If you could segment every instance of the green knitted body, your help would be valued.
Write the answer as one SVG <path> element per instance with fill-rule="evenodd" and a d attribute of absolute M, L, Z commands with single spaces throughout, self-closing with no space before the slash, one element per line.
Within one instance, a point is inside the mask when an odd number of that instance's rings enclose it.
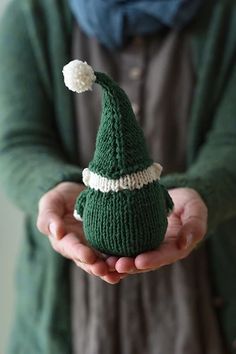
<path fill-rule="evenodd" d="M 85 62 L 74 60 L 63 68 L 63 72 L 66 86 L 72 90 L 79 93 L 90 89 L 94 81 L 103 88 L 103 100 L 101 119 L 97 135 L 94 155 L 87 168 L 83 169 L 83 181 L 88 189 L 82 192 L 76 202 L 74 214 L 76 219 L 82 221 L 86 238 L 92 247 L 106 254 L 121 256 L 134 256 L 138 254 L 158 247 L 163 240 L 167 226 L 167 215 L 173 206 L 172 200 L 165 189 L 158 183 L 162 169 L 158 163 L 154 163 L 149 154 L 143 132 L 137 121 L 128 97 L 122 88 L 106 74 L 100 72 L 96 72 Z"/>
<path fill-rule="evenodd" d="M 83 172 L 83 181 L 87 188 L 78 198 L 75 207 L 75 216 L 78 220 L 82 220 L 86 238 L 92 247 L 106 254 L 121 256 L 134 256 L 140 253 L 157 248 L 163 240 L 167 226 L 167 215 L 173 206 L 172 200 L 165 189 L 158 183 L 161 166 L 153 162 L 149 155 L 143 132 L 136 119 L 128 97 L 122 88 L 107 75 L 99 72 L 95 72 L 95 82 L 103 87 L 103 104 L 100 125 L 98 130 L 94 155 L 88 166 Z M 87 72 L 91 72 L 86 63 L 72 62 L 72 67 L 78 65 L 74 75 L 80 74 L 75 81 L 78 93 L 84 90 L 83 86 L 87 79 Z M 68 86 L 74 89 L 73 80 L 68 80 Z M 88 77 L 94 79 L 92 75 Z"/>
<path fill-rule="evenodd" d="M 86 238 L 91 246 L 104 253 L 112 255 L 123 256 L 134 256 L 138 254 L 158 247 L 163 240 L 167 226 L 167 213 L 172 207 L 172 201 L 167 195 L 163 187 L 156 181 L 139 189 L 105 193 L 89 188 L 82 192 L 77 200 L 76 207 L 77 212 L 83 217 L 83 225 Z"/>

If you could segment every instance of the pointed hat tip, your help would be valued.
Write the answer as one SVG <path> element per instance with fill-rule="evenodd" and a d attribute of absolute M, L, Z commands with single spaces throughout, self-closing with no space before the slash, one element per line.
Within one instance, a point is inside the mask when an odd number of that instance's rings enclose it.
<path fill-rule="evenodd" d="M 71 91 L 79 93 L 90 90 L 92 90 L 92 86 L 96 79 L 96 77 L 92 68 L 92 67 L 85 62 L 78 60 L 73 60 L 63 67 L 63 71 L 64 79 L 65 84 Z"/>

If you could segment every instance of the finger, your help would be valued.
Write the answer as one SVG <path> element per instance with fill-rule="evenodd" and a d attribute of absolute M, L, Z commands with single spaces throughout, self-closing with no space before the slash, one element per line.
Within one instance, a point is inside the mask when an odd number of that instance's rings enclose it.
<path fill-rule="evenodd" d="M 89 265 L 79 262 L 75 261 L 76 265 L 87 272 L 88 273 L 92 275 L 98 276 L 103 280 L 107 282 L 107 283 L 114 284 L 118 283 L 119 281 L 127 276 L 127 274 L 120 274 L 116 272 L 109 272 L 108 267 L 104 268 L 102 265 L 102 261 L 101 260 L 97 260 L 93 265 Z"/>
<path fill-rule="evenodd" d="M 65 229 L 63 220 L 56 214 L 52 211 L 48 209 L 43 212 L 44 213 L 39 214 L 37 221 L 37 227 L 42 234 L 47 235 L 51 235 L 56 239 L 60 239 L 64 236 L 65 232 Z"/>
<path fill-rule="evenodd" d="M 77 235 L 76 235 L 72 233 L 71 234 L 67 234 L 65 237 L 60 240 L 51 240 L 52 243 L 53 241 L 53 248 L 59 253 L 68 258 L 87 264 L 92 264 L 96 262 L 97 256 L 93 250 L 89 247 L 83 244 L 80 240 Z"/>
<path fill-rule="evenodd" d="M 137 256 L 134 261 L 136 268 L 140 270 L 147 270 L 156 269 L 168 264 L 175 262 L 177 259 L 181 259 L 184 255 L 183 251 L 181 252 L 178 248 L 175 241 L 167 243 L 162 243 L 162 245 L 156 250 L 143 253 Z"/>
<path fill-rule="evenodd" d="M 70 259 L 72 259 L 70 255 L 65 253 L 63 249 L 60 249 L 62 248 L 58 246 L 58 242 L 53 236 L 49 234 L 48 237 L 50 243 L 54 251 L 58 253 L 64 257 Z"/>
<path fill-rule="evenodd" d="M 189 217 L 188 222 L 185 223 L 181 228 L 178 234 L 177 239 L 177 245 L 180 250 L 184 250 L 194 248 L 196 244 L 202 240 L 206 232 L 206 221 L 205 223 L 202 219 L 195 217 Z"/>
<path fill-rule="evenodd" d="M 115 271 L 115 267 L 116 263 L 119 258 L 120 257 L 113 256 L 111 256 L 106 259 L 107 266 L 108 264 L 109 271 Z"/>
<path fill-rule="evenodd" d="M 90 265 L 84 264 L 80 262 L 75 261 L 76 265 L 78 266 L 87 272 L 92 275 L 99 276 L 101 279 L 110 284 L 115 284 L 119 282 L 119 281 L 127 276 L 127 274 L 120 274 L 117 272 L 116 271 L 110 272 L 106 263 L 105 264 L 105 268 L 103 261 L 98 259 L 93 265 Z"/>
<path fill-rule="evenodd" d="M 50 233 L 55 239 L 60 240 L 64 236 L 66 232 L 65 230 L 65 226 L 63 220 L 56 216 L 51 216 L 48 225 L 48 229 Z"/>
<path fill-rule="evenodd" d="M 108 275 L 108 270 L 107 272 L 103 271 L 105 270 L 98 267 L 96 270 L 96 262 L 92 265 L 91 265 L 76 261 L 74 261 L 77 266 L 87 272 L 88 274 L 99 277 L 106 276 L 107 273 Z"/>
<path fill-rule="evenodd" d="M 78 267 L 86 272 L 91 275 L 94 275 L 91 270 L 91 269 L 90 265 L 85 264 L 85 263 L 74 261 L 74 262 Z"/>
<path fill-rule="evenodd" d="M 63 237 L 65 233 L 65 229 L 63 220 L 62 219 L 63 213 L 64 211 L 62 202 L 57 198 L 55 198 L 49 195 L 48 197 L 42 198 L 39 204 L 39 211 L 37 221 L 37 227 L 42 234 L 46 235 L 50 234 L 57 239 L 59 239 Z"/>
<path fill-rule="evenodd" d="M 94 251 L 101 260 L 102 258 L 105 262 L 109 257 L 110 256 L 106 254 L 101 252 L 94 248 L 93 249 Z"/>
<path fill-rule="evenodd" d="M 193 198 L 186 206 L 183 211 L 181 215 L 182 228 L 180 230 L 178 237 L 178 245 L 180 249 L 186 249 L 198 242 L 203 238 L 207 230 L 207 223 L 208 211 L 206 206 L 202 200 Z"/>
<path fill-rule="evenodd" d="M 108 274 L 108 268 L 104 261 L 99 260 L 95 261 L 95 263 L 91 265 L 92 264 L 85 264 L 76 260 L 74 260 L 75 264 L 79 267 L 85 270 L 90 274 L 100 277 L 104 276 Z"/>
<path fill-rule="evenodd" d="M 125 278 L 128 275 L 124 274 L 120 274 L 116 272 L 112 273 L 109 273 L 105 276 L 104 276 L 100 278 L 110 284 L 114 284 L 112 285 L 119 283 L 121 279 Z"/>
<path fill-rule="evenodd" d="M 106 263 L 102 260 L 101 259 L 97 259 L 97 260 L 94 264 L 93 263 L 90 267 L 93 274 L 97 276 L 106 276 L 104 275 L 108 274 L 108 267 Z"/>
<path fill-rule="evenodd" d="M 136 270 L 135 264 L 134 262 L 134 258 L 130 257 L 122 257 L 118 259 L 115 265 L 115 268 L 117 272 L 122 273 L 128 273 L 133 271 Z"/>
<path fill-rule="evenodd" d="M 88 246 L 84 244 L 81 241 L 78 236 L 72 233 L 70 234 L 69 234 L 58 242 L 60 242 L 62 247 L 72 256 L 72 258 L 84 263 L 92 265 L 97 260 L 97 256 L 95 252 Z"/>

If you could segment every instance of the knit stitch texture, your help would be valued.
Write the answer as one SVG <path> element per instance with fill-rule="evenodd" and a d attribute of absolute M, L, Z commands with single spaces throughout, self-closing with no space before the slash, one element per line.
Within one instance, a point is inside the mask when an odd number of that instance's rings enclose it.
<path fill-rule="evenodd" d="M 159 184 L 160 173 L 162 168 L 159 164 L 154 164 L 149 156 L 143 132 L 137 122 L 129 100 L 125 92 L 109 77 L 103 73 L 95 72 L 96 82 L 103 87 L 103 97 L 102 116 L 97 136 L 94 156 L 89 165 L 83 172 L 83 181 L 89 187 L 77 199 L 75 207 L 75 217 L 80 221 L 82 217 L 85 235 L 90 245 L 103 253 L 120 256 L 134 256 L 140 253 L 157 248 L 163 240 L 167 227 L 167 215 L 173 206 L 173 202 L 164 187 Z M 75 71 L 75 80 L 79 83 L 81 75 L 77 76 Z M 96 183 L 90 181 L 91 175 Z"/>
<path fill-rule="evenodd" d="M 156 181 L 139 190 L 131 191 L 127 190 L 116 192 L 103 193 L 90 188 L 84 191 L 82 195 L 77 200 L 76 209 L 83 218 L 84 231 L 87 239 L 92 246 L 102 252 L 114 255 L 125 256 L 133 256 L 138 254 L 158 247 L 163 240 L 167 226 L 167 218 L 168 210 L 172 208 L 171 199 L 168 204 L 164 189 L 165 188 Z M 84 198 L 86 194 L 86 205 Z"/>
<path fill-rule="evenodd" d="M 127 95 L 113 80 L 103 73 L 95 72 L 96 78 L 96 83 L 100 84 L 103 88 L 103 100 L 101 121 L 96 142 L 96 148 L 93 160 L 89 164 L 89 169 L 101 175 L 112 179 L 116 179 L 122 176 L 145 169 L 153 163 L 149 156 L 143 133 L 137 122 Z"/>

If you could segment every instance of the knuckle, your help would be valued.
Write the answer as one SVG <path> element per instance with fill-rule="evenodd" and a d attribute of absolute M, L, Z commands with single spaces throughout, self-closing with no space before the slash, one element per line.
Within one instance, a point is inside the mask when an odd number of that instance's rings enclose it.
<path fill-rule="evenodd" d="M 79 267 L 80 267 L 81 261 L 77 258 L 78 259 L 73 258 L 74 263 Z"/>
<path fill-rule="evenodd" d="M 59 254 L 66 258 L 67 258 L 71 259 L 70 255 L 69 257 L 68 255 L 65 249 L 64 249 L 63 245 L 60 244 L 60 241 L 55 240 L 52 236 L 49 236 L 49 240 L 54 251 Z"/>
<path fill-rule="evenodd" d="M 65 253 L 65 249 L 61 244 L 60 246 L 57 242 L 56 247 L 56 251 L 62 255 L 63 256 L 68 258 L 67 255 L 66 251 Z"/>
<path fill-rule="evenodd" d="M 67 258 L 71 258 L 70 253 L 70 251 L 68 255 L 68 253 L 63 245 L 61 246 L 60 247 L 60 252 L 63 256 Z"/>
<path fill-rule="evenodd" d="M 77 259 L 73 259 L 74 263 L 81 269 L 83 270 L 90 275 L 94 275 L 90 267 L 88 267 L 88 266 Z"/>
<path fill-rule="evenodd" d="M 51 245 L 55 252 L 56 251 L 58 253 L 59 253 L 59 249 L 57 244 L 52 240 L 50 238 Z"/>
<path fill-rule="evenodd" d="M 62 255 L 63 255 L 61 251 L 61 247 L 59 246 L 57 241 L 56 241 L 50 236 L 49 235 L 49 239 L 52 247 L 54 251 Z"/>

